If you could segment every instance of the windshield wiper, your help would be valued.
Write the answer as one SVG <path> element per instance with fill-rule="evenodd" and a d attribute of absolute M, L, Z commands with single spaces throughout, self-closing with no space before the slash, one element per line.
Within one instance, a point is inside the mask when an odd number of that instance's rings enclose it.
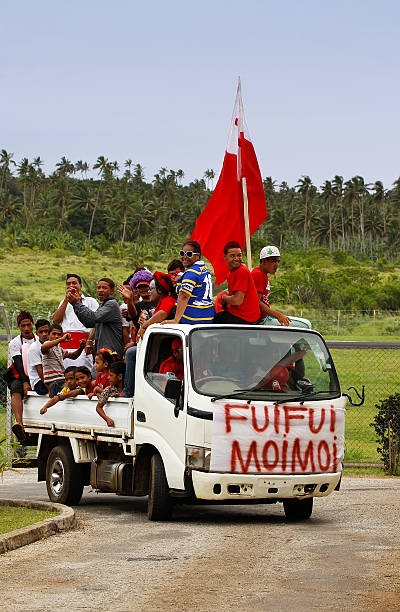
<path fill-rule="evenodd" d="M 330 391 L 320 390 L 322 391 L 307 391 L 303 392 L 300 396 L 292 397 L 290 397 L 276 401 L 275 403 L 278 404 L 293 402 L 300 401 L 298 402 L 303 403 L 308 400 L 307 399 L 315 396 L 319 394 L 334 393 Z"/>
<path fill-rule="evenodd" d="M 234 397 L 246 392 L 261 391 L 265 390 L 264 389 L 257 387 L 251 387 L 253 388 L 241 389 L 235 389 L 231 392 L 227 392 L 225 393 L 211 398 L 211 401 L 214 402 L 220 399 Z"/>

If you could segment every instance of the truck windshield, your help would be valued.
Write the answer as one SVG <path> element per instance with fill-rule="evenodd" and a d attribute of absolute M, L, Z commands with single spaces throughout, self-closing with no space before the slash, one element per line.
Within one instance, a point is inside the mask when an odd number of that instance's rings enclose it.
<path fill-rule="evenodd" d="M 292 329 L 250 328 L 237 326 L 233 328 L 205 328 L 193 330 L 190 336 L 192 379 L 194 390 L 200 394 L 215 397 L 232 397 L 270 401 L 291 401 L 331 399 L 340 396 L 340 389 L 335 369 L 328 351 L 322 339 L 311 331 Z"/>

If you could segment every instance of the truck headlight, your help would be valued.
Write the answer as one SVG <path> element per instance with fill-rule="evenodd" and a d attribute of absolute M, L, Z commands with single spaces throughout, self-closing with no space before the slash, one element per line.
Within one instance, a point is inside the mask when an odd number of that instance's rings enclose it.
<path fill-rule="evenodd" d="M 186 445 L 186 466 L 192 469 L 208 471 L 210 467 L 211 449 L 203 447 L 188 445 Z"/>

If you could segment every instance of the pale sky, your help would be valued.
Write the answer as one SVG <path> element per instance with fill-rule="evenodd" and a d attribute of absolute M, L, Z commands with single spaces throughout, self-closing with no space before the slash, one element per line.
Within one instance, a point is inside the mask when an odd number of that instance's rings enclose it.
<path fill-rule="evenodd" d="M 302 174 L 309 174 L 317 186 L 339 173 L 347 179 L 359 173 L 369 182 L 381 179 L 387 188 L 400 174 L 399 144 L 400 50 L 400 3 L 393 0 L 253 0 L 152 1 L 106 0 L 3 0 L 1 4 L 0 38 L 2 50 L 0 72 L 0 147 L 14 153 L 14 160 L 41 155 L 48 173 L 63 154 L 75 163 L 79 158 L 93 165 L 99 154 L 122 163 L 128 158 L 143 165 L 148 181 L 160 167 L 185 170 L 185 182 L 202 177 L 206 167 L 220 173 L 236 91 L 237 75 L 241 76 L 245 115 L 263 175 L 294 185 Z"/>

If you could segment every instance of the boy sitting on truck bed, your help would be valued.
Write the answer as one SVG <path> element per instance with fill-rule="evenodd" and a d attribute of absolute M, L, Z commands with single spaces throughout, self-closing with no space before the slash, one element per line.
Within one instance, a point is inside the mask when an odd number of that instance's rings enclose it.
<path fill-rule="evenodd" d="M 75 377 L 75 366 L 71 366 L 65 369 L 65 383 L 63 388 L 40 409 L 40 414 L 44 414 L 47 412 L 48 408 L 65 399 L 68 397 L 74 397 L 78 394 L 76 393 L 77 387 Z"/>
<path fill-rule="evenodd" d="M 91 374 L 88 368 L 84 366 L 77 367 L 71 366 L 65 370 L 65 385 L 57 395 L 49 400 L 40 411 L 40 414 L 45 414 L 48 408 L 65 399 L 76 397 L 79 395 L 89 395 L 93 389 L 94 382 L 91 378 Z"/>
<path fill-rule="evenodd" d="M 123 390 L 125 370 L 125 362 L 119 361 L 111 364 L 109 368 L 109 374 L 110 386 L 106 387 L 100 396 L 96 409 L 97 413 L 104 419 L 109 427 L 115 427 L 114 421 L 106 415 L 103 408 L 110 397 L 124 397 Z"/>
<path fill-rule="evenodd" d="M 86 344 L 86 340 L 82 338 L 79 342 L 80 347 L 73 352 L 67 351 L 60 346 L 60 342 L 67 342 L 71 340 L 70 334 L 63 334 L 62 327 L 58 324 L 54 324 L 49 327 L 49 340 L 43 343 L 41 347 L 41 351 L 43 355 L 43 370 L 44 382 L 48 389 L 50 397 L 55 396 L 65 384 L 65 379 L 64 372 L 65 370 L 63 362 L 64 358 L 77 359 L 81 354 Z"/>

